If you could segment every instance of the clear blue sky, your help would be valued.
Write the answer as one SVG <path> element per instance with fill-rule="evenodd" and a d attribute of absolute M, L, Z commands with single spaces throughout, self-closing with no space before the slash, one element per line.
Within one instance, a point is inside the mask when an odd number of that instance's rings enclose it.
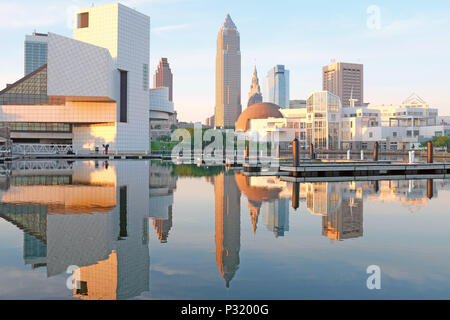
<path fill-rule="evenodd" d="M 306 99 L 310 92 L 321 89 L 321 68 L 333 59 L 346 62 L 362 62 L 365 67 L 365 101 L 374 104 L 398 104 L 414 91 L 434 107 L 439 107 L 441 115 L 450 115 L 450 4 L 449 0 L 415 1 L 369 1 L 359 0 L 333 1 L 317 0 L 313 1 L 233 0 L 220 1 L 210 0 L 130 0 L 120 2 L 151 16 L 151 71 L 153 72 L 160 57 L 168 57 L 174 76 L 174 94 L 175 106 L 179 113 L 179 119 L 186 121 L 203 120 L 213 113 L 215 83 L 215 54 L 217 33 L 227 13 L 231 15 L 241 35 L 242 70 L 242 104 L 245 109 L 254 63 L 258 68 L 263 94 L 265 90 L 265 76 L 269 68 L 277 64 L 284 64 L 291 72 L 291 99 Z M 23 47 L 24 35 L 36 30 L 40 32 L 53 32 L 72 37 L 72 31 L 69 27 L 73 8 L 104 4 L 112 1 L 73 0 L 9 1 L 0 0 L 0 31 L 2 42 L 0 53 L 0 89 L 23 76 Z M 374 16 L 366 12 L 371 5 L 376 5 L 380 10 L 380 29 L 369 28 L 366 22 Z"/>

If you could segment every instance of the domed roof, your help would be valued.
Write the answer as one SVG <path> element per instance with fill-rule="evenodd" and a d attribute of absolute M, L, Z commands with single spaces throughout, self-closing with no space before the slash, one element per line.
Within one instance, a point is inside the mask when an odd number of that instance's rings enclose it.
<path fill-rule="evenodd" d="M 252 186 L 250 184 L 249 177 L 245 176 L 241 173 L 235 173 L 235 180 L 237 185 L 239 189 L 247 198 L 255 206 L 256 203 L 260 203 L 270 201 L 278 198 L 280 193 L 283 189 L 281 187 L 269 188 L 268 187 Z"/>
<path fill-rule="evenodd" d="M 237 121 L 235 127 L 236 131 L 241 131 L 246 132 L 249 128 L 249 120 L 256 119 L 279 118 L 283 118 L 283 114 L 279 111 L 280 107 L 275 104 L 271 103 L 262 102 L 258 103 L 252 105 L 242 112 Z"/>

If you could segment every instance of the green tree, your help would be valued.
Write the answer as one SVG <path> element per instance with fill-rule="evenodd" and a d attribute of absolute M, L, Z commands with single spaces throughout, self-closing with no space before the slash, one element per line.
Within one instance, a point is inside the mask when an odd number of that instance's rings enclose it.
<path fill-rule="evenodd" d="M 449 143 L 449 138 L 446 136 L 441 136 L 436 138 L 435 138 L 433 142 L 435 147 L 447 147 L 447 146 Z"/>

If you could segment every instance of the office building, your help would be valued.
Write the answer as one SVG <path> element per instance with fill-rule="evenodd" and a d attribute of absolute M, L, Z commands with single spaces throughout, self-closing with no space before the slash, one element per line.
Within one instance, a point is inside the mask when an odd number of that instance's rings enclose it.
<path fill-rule="evenodd" d="M 173 102 L 173 75 L 170 68 L 167 58 L 161 58 L 154 74 L 153 83 L 153 87 L 156 88 L 167 87 L 169 90 L 169 101 Z"/>
<path fill-rule="evenodd" d="M 38 33 L 35 32 L 31 35 L 26 35 L 24 45 L 24 74 L 25 76 L 29 74 L 47 63 L 48 43 L 48 34 Z"/>
<path fill-rule="evenodd" d="M 323 81 L 323 90 L 328 91 L 338 96 L 341 100 L 342 106 L 346 107 L 358 105 L 360 106 L 364 105 L 364 92 L 363 69 L 363 64 L 341 63 L 337 62 L 323 67 L 322 79 Z"/>
<path fill-rule="evenodd" d="M 284 109 L 289 108 L 290 103 L 289 82 L 289 72 L 284 65 L 278 65 L 269 70 L 267 77 L 267 84 L 268 102 L 275 104 L 279 106 Z"/>
<path fill-rule="evenodd" d="M 217 41 L 216 72 L 216 93 L 215 116 L 215 126 L 223 128 L 226 127 L 233 127 L 242 110 L 241 101 L 241 63 L 240 40 L 240 36 L 236 26 L 228 14 L 218 34 Z"/>

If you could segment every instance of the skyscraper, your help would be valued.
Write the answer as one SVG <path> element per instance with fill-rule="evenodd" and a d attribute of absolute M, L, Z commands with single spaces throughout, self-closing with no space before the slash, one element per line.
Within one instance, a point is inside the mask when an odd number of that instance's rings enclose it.
<path fill-rule="evenodd" d="M 168 87 L 169 89 L 169 101 L 173 101 L 173 75 L 170 68 L 167 58 L 161 58 L 158 65 L 154 75 L 154 80 L 153 84 L 154 88 Z"/>
<path fill-rule="evenodd" d="M 33 32 L 33 35 L 26 35 L 24 45 L 24 69 L 25 76 L 29 74 L 47 63 L 48 43 L 48 35 L 40 33 Z"/>
<path fill-rule="evenodd" d="M 260 92 L 259 80 L 257 74 L 256 66 L 255 65 L 252 79 L 252 83 L 250 87 L 248 102 L 247 107 L 248 107 L 254 104 L 259 103 L 263 101 L 261 91 Z"/>
<path fill-rule="evenodd" d="M 359 103 L 357 105 L 364 105 L 363 75 L 363 64 L 340 63 L 338 62 L 323 67 L 323 90 L 328 91 L 340 97 L 341 101 L 343 107 L 349 107 L 351 104 L 350 99 Z"/>
<path fill-rule="evenodd" d="M 215 127 L 230 127 L 234 126 L 242 110 L 241 101 L 241 65 L 240 42 L 240 35 L 234 23 L 228 14 L 218 34 L 217 41 L 216 72 L 216 94 L 215 117 Z"/>
<path fill-rule="evenodd" d="M 268 102 L 274 103 L 284 109 L 289 108 L 290 99 L 289 96 L 289 71 L 285 69 L 285 65 L 277 65 L 269 70 L 267 76 L 268 96 L 269 94 Z"/>

